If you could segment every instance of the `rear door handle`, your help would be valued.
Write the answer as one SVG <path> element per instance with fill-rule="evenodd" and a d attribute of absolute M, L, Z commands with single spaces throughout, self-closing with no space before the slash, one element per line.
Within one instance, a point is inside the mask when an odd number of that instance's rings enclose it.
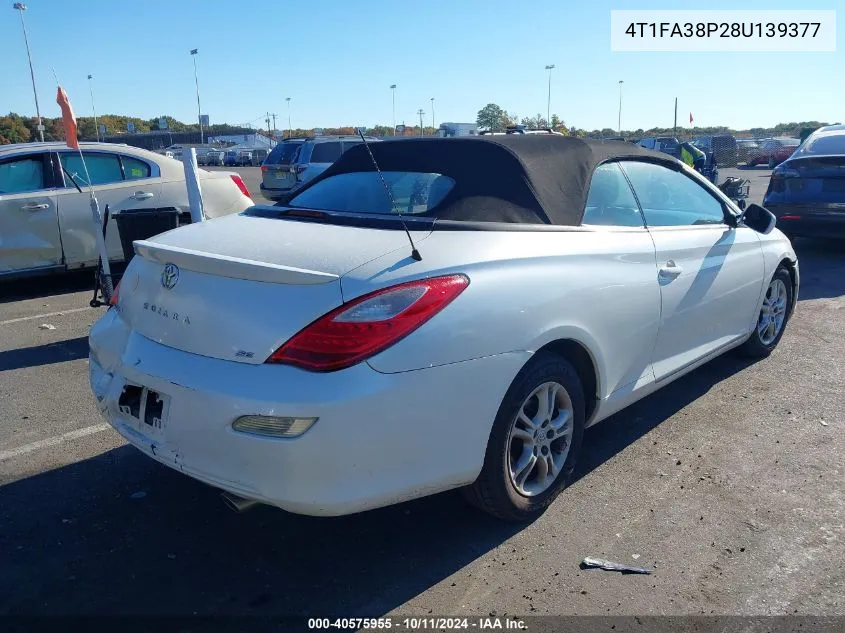
<path fill-rule="evenodd" d="M 659 275 L 664 278 L 675 278 L 682 274 L 683 270 L 682 267 L 676 265 L 674 261 L 669 260 L 665 265 L 659 268 Z"/>
<path fill-rule="evenodd" d="M 31 204 L 26 204 L 21 207 L 22 210 L 31 211 L 35 211 L 48 209 L 50 205 L 46 203 L 29 203 Z"/>
<path fill-rule="evenodd" d="M 151 198 L 155 195 L 153 193 L 138 191 L 133 194 L 130 198 L 137 200 L 146 200 Z"/>

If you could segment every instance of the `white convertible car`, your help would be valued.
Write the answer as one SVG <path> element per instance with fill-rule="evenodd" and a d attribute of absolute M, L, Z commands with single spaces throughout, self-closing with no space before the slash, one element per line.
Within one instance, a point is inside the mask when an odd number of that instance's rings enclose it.
<path fill-rule="evenodd" d="M 190 215 L 183 163 L 162 155 L 126 145 L 103 143 L 80 143 L 87 167 L 87 174 L 78 151 L 59 142 L 0 145 L 0 280 L 23 275 L 51 273 L 96 266 L 99 255 L 97 250 L 89 202 L 88 175 L 95 188 L 102 212 L 108 204 L 111 212 L 150 209 L 173 208 L 182 214 L 184 222 L 190 222 Z M 206 217 L 213 218 L 242 211 L 253 204 L 246 187 L 238 173 L 199 170 Z M 107 228 L 107 244 L 110 260 L 122 261 L 124 257 L 116 224 L 112 219 Z"/>
<path fill-rule="evenodd" d="M 715 187 L 671 157 L 623 143 L 586 141 L 555 135 L 402 140 L 355 147 L 283 206 L 254 206 L 241 214 L 181 228 L 138 243 L 113 306 L 90 331 L 90 382 L 100 412 L 130 442 L 155 460 L 223 490 L 231 505 L 270 504 L 298 513 L 327 516 L 352 513 L 460 487 L 473 504 L 508 521 L 532 519 L 553 501 L 569 480 L 579 455 L 584 430 L 731 348 L 764 357 L 777 345 L 795 305 L 799 282 L 798 258 L 768 211 L 752 204 L 743 213 Z"/>

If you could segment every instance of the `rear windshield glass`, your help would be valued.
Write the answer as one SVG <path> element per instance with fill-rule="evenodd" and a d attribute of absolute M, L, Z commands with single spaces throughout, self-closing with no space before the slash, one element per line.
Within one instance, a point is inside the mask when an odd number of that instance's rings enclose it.
<path fill-rule="evenodd" d="M 356 213 L 383 214 L 394 214 L 395 211 L 384 185 L 376 172 L 354 172 L 335 175 L 318 182 L 295 197 L 289 202 L 290 206 L 321 210 Z M 452 189 L 456 183 L 453 179 L 437 173 L 403 172 L 382 172 L 384 179 L 389 186 L 397 206 L 402 214 L 422 214 L 436 207 Z"/>
<path fill-rule="evenodd" d="M 302 143 L 296 142 L 281 142 L 271 151 L 266 160 L 266 163 L 271 164 L 289 164 L 294 161 L 296 154 Z"/>
<path fill-rule="evenodd" d="M 826 155 L 833 154 L 845 154 L 845 134 L 839 134 L 837 135 L 821 136 L 814 139 L 809 139 L 800 149 L 798 153 L 802 155 L 809 154 L 822 154 Z"/>
<path fill-rule="evenodd" d="M 315 163 L 332 163 L 338 159 L 342 153 L 340 142 L 326 142 L 324 143 L 316 143 L 313 147 L 310 162 Z"/>

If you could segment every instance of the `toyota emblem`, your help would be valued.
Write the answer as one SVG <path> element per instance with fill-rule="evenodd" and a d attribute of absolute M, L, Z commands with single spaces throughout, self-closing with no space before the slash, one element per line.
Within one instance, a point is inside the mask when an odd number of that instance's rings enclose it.
<path fill-rule="evenodd" d="M 165 265 L 165 266 L 161 275 L 161 285 L 167 289 L 172 289 L 177 284 L 179 277 L 179 269 L 175 264 L 169 263 Z"/>

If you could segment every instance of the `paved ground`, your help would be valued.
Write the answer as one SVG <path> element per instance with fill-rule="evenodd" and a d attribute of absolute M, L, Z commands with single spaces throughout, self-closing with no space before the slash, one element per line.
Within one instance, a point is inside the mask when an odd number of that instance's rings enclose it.
<path fill-rule="evenodd" d="M 300 614 L 305 616 L 406 614 L 431 615 L 478 614 L 845 614 L 845 433 L 845 363 L 845 261 L 841 245 L 798 241 L 803 285 L 798 309 L 778 350 L 768 359 L 751 365 L 728 354 L 590 431 L 576 482 L 540 520 L 525 528 L 503 525 L 468 510 L 454 492 L 350 518 L 328 519 L 299 517 L 266 507 L 238 516 L 223 506 L 215 490 L 161 467 L 129 447 L 96 414 L 87 385 L 87 331 L 101 311 L 87 308 L 89 275 L 5 287 L 0 309 L 0 614 Z M 657 568 L 651 577 L 579 570 L 579 561 L 588 554 Z"/>

